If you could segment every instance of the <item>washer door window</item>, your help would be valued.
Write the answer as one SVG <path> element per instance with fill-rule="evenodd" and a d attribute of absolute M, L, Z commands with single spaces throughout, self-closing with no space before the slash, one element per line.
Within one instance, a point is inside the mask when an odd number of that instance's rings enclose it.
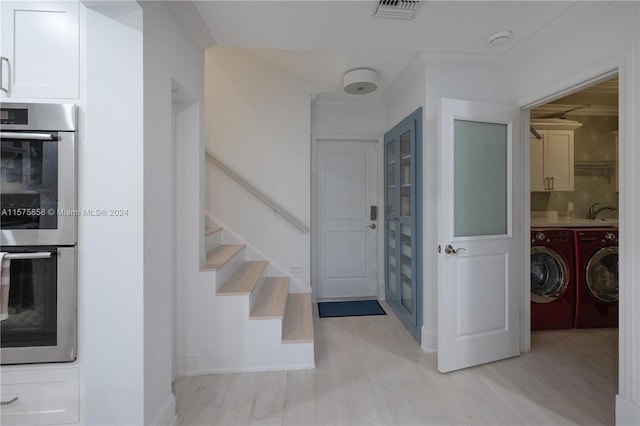
<path fill-rule="evenodd" d="M 538 303 L 548 303 L 554 301 L 564 292 L 567 287 L 569 277 L 567 264 L 557 252 L 547 247 L 532 247 L 531 252 L 531 301 Z"/>
<path fill-rule="evenodd" d="M 605 247 L 596 252 L 591 258 L 587 264 L 586 273 L 586 284 L 592 295 L 601 301 L 606 302 L 618 302 L 618 247 Z"/>

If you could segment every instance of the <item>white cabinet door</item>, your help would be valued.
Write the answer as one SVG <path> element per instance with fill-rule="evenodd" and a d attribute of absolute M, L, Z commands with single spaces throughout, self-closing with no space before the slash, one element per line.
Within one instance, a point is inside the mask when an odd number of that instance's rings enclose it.
<path fill-rule="evenodd" d="M 530 138 L 530 157 L 531 191 L 535 192 L 556 191 L 574 191 L 574 132 L 571 130 L 544 130 L 536 129 L 543 139 L 538 139 L 532 136 Z"/>
<path fill-rule="evenodd" d="M 530 138 L 530 165 L 531 191 L 536 192 L 543 192 L 547 190 L 545 183 L 545 177 L 546 179 L 544 164 L 544 155 L 545 151 L 544 147 L 545 143 L 545 139 L 546 132 L 538 132 L 544 139 L 538 139 L 532 135 Z"/>
<path fill-rule="evenodd" d="M 545 154 L 546 169 L 546 175 L 551 178 L 551 191 L 574 191 L 574 141 L 573 136 L 574 132 L 569 130 L 548 130 L 547 144 L 548 148 Z"/>
<path fill-rule="evenodd" d="M 66 99 L 79 97 L 79 5 L 78 1 L 42 2 L 3 2 L 1 7 L 2 39 L 1 45 L 2 67 L 2 98 L 55 98 Z"/>

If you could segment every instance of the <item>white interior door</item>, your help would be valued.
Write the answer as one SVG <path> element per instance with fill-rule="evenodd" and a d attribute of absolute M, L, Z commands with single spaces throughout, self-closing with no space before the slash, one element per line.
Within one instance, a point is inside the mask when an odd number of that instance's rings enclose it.
<path fill-rule="evenodd" d="M 318 222 L 318 277 L 317 298 L 356 298 L 377 296 L 377 269 L 378 219 L 372 219 L 372 206 L 378 209 L 377 141 L 317 140 L 317 158 L 318 186 L 317 190 Z"/>
<path fill-rule="evenodd" d="M 523 240 L 521 228 L 523 161 L 519 124 L 519 110 L 515 107 L 447 99 L 441 99 L 439 129 L 439 195 L 438 238 L 439 242 L 438 279 L 438 370 L 445 372 L 519 355 L 520 341 L 520 313 L 523 270 Z"/>

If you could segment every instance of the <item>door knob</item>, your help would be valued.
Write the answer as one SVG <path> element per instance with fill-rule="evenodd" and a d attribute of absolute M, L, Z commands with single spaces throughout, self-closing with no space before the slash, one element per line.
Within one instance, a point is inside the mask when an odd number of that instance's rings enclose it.
<path fill-rule="evenodd" d="M 459 252 L 459 251 L 463 251 L 466 249 L 462 248 L 455 249 L 450 245 L 446 245 L 444 250 L 446 254 L 455 254 Z"/>
<path fill-rule="evenodd" d="M 373 223 L 367 226 L 367 227 L 371 229 L 376 229 L 376 224 Z"/>

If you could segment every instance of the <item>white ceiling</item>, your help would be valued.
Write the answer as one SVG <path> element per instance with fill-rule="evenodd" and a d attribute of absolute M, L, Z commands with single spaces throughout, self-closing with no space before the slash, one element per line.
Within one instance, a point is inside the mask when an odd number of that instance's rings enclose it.
<path fill-rule="evenodd" d="M 374 68 L 379 74 L 380 89 L 370 95 L 362 95 L 357 98 L 379 98 L 390 85 L 420 52 L 435 54 L 465 53 L 497 63 L 508 63 L 527 53 L 541 41 L 557 35 L 571 24 L 600 7 L 598 2 L 570 1 L 505 1 L 501 2 L 479 1 L 424 1 L 414 20 L 385 19 L 372 17 L 378 1 L 194 1 L 195 6 L 218 46 L 229 46 L 253 49 L 264 58 L 313 79 L 315 74 L 324 76 L 321 86 L 323 91 L 341 93 L 343 73 L 357 67 Z M 487 44 L 487 37 L 492 33 L 509 28 L 514 33 L 511 41 L 504 46 L 494 47 Z"/>

